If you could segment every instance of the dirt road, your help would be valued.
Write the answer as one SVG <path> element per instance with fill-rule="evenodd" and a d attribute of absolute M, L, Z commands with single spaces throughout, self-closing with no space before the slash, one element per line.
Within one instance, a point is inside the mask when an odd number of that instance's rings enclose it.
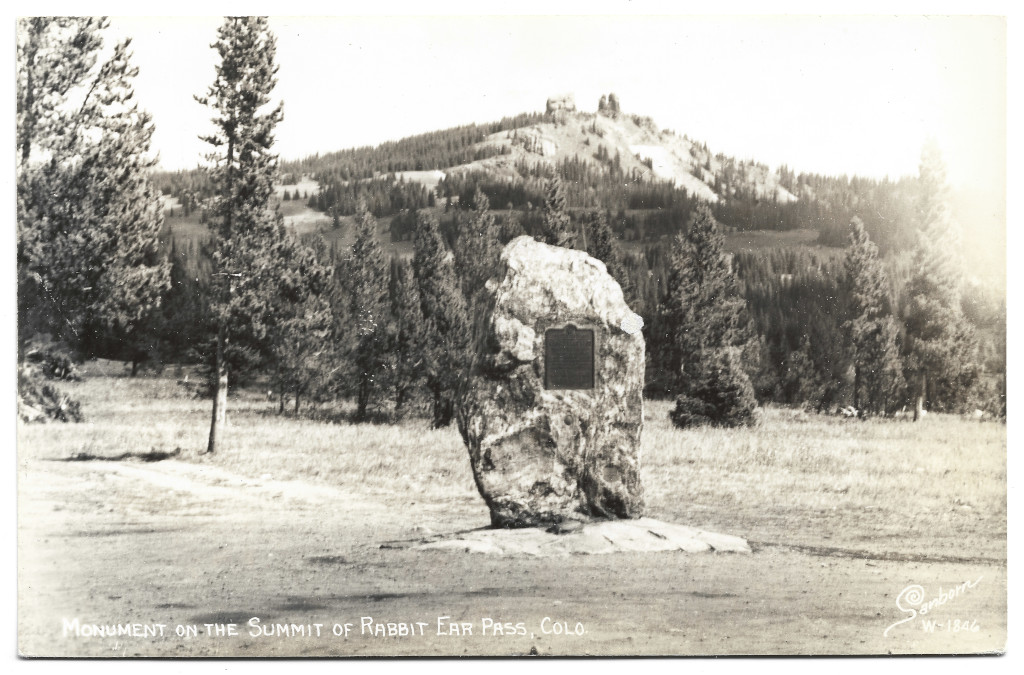
<path fill-rule="evenodd" d="M 1006 638 L 1006 560 L 914 556 L 898 549 L 867 555 L 845 548 L 793 547 L 785 541 L 759 542 L 753 532 L 729 532 L 751 539 L 753 554 L 620 554 L 558 558 L 498 557 L 459 552 L 415 551 L 387 543 L 486 526 L 486 508 L 479 504 L 422 503 L 416 494 L 376 494 L 360 488 L 237 476 L 211 464 L 177 461 L 59 461 L 22 458 L 19 475 L 19 648 L 27 656 L 326 656 L 361 655 L 634 655 L 960 653 L 1003 649 Z M 921 586 L 917 607 L 930 604 L 931 611 L 889 628 L 911 614 L 896 607 L 914 600 L 903 589 Z"/>

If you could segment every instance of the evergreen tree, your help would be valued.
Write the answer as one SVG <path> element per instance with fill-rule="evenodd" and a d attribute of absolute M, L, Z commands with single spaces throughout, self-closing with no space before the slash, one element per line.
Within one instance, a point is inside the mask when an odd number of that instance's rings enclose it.
<path fill-rule="evenodd" d="M 489 201 L 485 194 L 477 187 L 474 196 L 474 209 L 471 217 L 461 230 L 454 251 L 456 263 L 464 296 L 469 303 L 493 273 L 497 265 L 500 252 L 497 227 L 494 216 L 489 213 Z"/>
<path fill-rule="evenodd" d="M 215 149 L 209 158 L 216 163 L 210 171 L 215 196 L 212 209 L 213 214 L 215 297 L 212 307 L 218 328 L 216 346 L 213 414 L 207 452 L 214 452 L 226 418 L 230 360 L 247 357 L 268 334 L 270 306 L 277 293 L 279 247 L 286 246 L 282 219 L 269 210 L 277 168 L 277 156 L 271 153 L 276 125 L 282 118 L 282 104 L 265 110 L 276 82 L 276 42 L 265 17 L 227 17 L 213 46 L 219 56 L 214 84 L 197 101 L 213 110 L 215 133 L 202 138 Z M 233 338 L 244 336 L 243 344 L 234 344 Z"/>
<path fill-rule="evenodd" d="M 785 358 L 783 376 L 781 382 L 783 389 L 783 399 L 804 407 L 817 406 L 821 399 L 821 395 L 817 371 L 811 353 L 810 342 L 808 336 L 803 335 L 799 348 L 788 353 Z"/>
<path fill-rule="evenodd" d="M 620 285 L 627 303 L 632 307 L 636 301 L 630 280 L 621 255 L 616 244 L 612 230 L 609 224 L 608 216 L 605 211 L 597 211 L 590 217 L 591 231 L 592 235 L 590 241 L 589 254 L 605 263 L 608 272 Z"/>
<path fill-rule="evenodd" d="M 572 229 L 571 220 L 566 205 L 566 200 L 561 180 L 556 176 L 547 181 L 545 188 L 545 199 L 543 207 L 543 220 L 537 240 L 550 245 L 570 248 L 574 247 L 576 240 L 576 234 Z"/>
<path fill-rule="evenodd" d="M 681 427 L 707 423 L 728 426 L 753 423 L 756 401 L 752 386 L 741 362 L 742 349 L 751 338 L 749 324 L 744 317 L 745 302 L 738 294 L 729 258 L 724 251 L 724 240 L 708 208 L 701 205 L 686 233 L 678 235 L 673 248 L 668 291 L 664 304 L 665 320 L 663 324 L 674 337 L 669 356 L 669 365 L 679 377 L 674 390 L 679 392 L 671 419 Z"/>
<path fill-rule="evenodd" d="M 450 425 L 454 415 L 454 407 L 469 364 L 469 323 L 465 304 L 453 266 L 453 257 L 440 234 L 438 222 L 433 215 L 421 213 L 414 239 L 413 269 L 420 297 L 423 321 L 419 353 L 426 388 L 431 396 L 433 405 L 432 426 L 436 428 Z"/>
<path fill-rule="evenodd" d="M 179 247 L 178 242 L 172 238 L 172 247 L 168 257 L 171 263 L 170 276 L 170 287 L 162 302 L 159 329 L 166 341 L 167 355 L 173 358 L 182 358 L 197 348 L 209 332 L 208 321 L 209 312 L 208 301 L 208 279 L 200 279 L 199 270 L 188 266 L 189 260 L 196 267 L 202 263 L 194 245 Z"/>
<path fill-rule="evenodd" d="M 489 214 L 489 200 L 478 187 L 474 196 L 474 210 L 471 217 L 460 232 L 454 251 L 456 267 L 461 281 L 461 287 L 473 325 L 473 344 L 483 329 L 483 322 L 486 318 L 486 313 L 481 306 L 483 295 L 484 285 L 497 268 L 501 249 L 498 239 L 498 229 L 493 215 Z"/>
<path fill-rule="evenodd" d="M 855 376 L 853 394 L 853 405 L 861 415 L 884 415 L 894 410 L 904 384 L 897 340 L 898 327 L 888 308 L 887 292 L 889 287 L 885 272 L 879 260 L 877 247 L 870 240 L 860 219 L 854 216 L 850 224 L 850 241 L 845 260 L 846 282 L 849 288 L 852 318 L 844 324 L 851 341 Z"/>
<path fill-rule="evenodd" d="M 153 128 L 150 117 L 133 103 L 132 81 L 138 70 L 130 65 L 129 40 L 116 44 L 108 60 L 96 66 L 107 21 L 103 19 L 35 17 L 18 21 L 17 72 L 17 257 L 19 288 L 19 351 L 35 333 L 50 336 L 82 358 L 92 356 L 113 334 L 128 352 L 144 323 L 154 313 L 169 282 L 169 264 L 158 255 L 159 235 L 163 222 L 159 194 L 148 179 L 155 160 L 148 155 Z"/>
<path fill-rule="evenodd" d="M 973 328 L 964 317 L 961 305 L 961 290 L 963 279 L 959 230 L 953 219 L 948 202 L 945 167 L 936 147 L 929 145 L 924 150 L 920 167 L 921 198 L 919 214 L 923 226 L 918 233 L 917 245 L 913 254 L 911 278 L 906 287 L 908 302 L 906 314 L 906 365 L 915 403 L 915 421 L 926 406 L 942 410 L 957 409 L 980 374 L 976 359 L 977 348 Z"/>
<path fill-rule="evenodd" d="M 755 421 L 756 399 L 751 383 L 741 361 L 741 350 L 734 348 L 704 349 L 696 355 L 701 361 L 692 371 L 684 385 L 684 393 L 678 397 L 670 416 L 675 425 L 684 428 L 707 424 L 726 426 L 750 425 Z"/>
<path fill-rule="evenodd" d="M 393 381 L 395 401 L 395 415 L 400 418 L 404 413 L 420 381 L 419 356 L 420 336 L 423 329 L 423 317 L 418 290 L 411 266 L 405 261 L 397 261 L 392 268 L 394 291 L 392 301 L 392 312 L 394 319 L 394 332 L 392 342 L 394 374 Z"/>
<path fill-rule="evenodd" d="M 368 406 L 376 401 L 382 393 L 382 379 L 387 367 L 388 271 L 376 234 L 377 226 L 376 221 L 364 203 L 360 203 L 355 220 L 356 238 L 353 248 L 350 268 L 352 289 L 351 302 L 351 315 L 355 321 L 355 349 L 352 360 L 356 370 L 357 388 L 357 404 L 356 421 L 364 421 L 367 417 Z"/>
<path fill-rule="evenodd" d="M 108 27 L 107 19 L 91 17 L 35 17 L 19 20 L 17 26 L 17 143 L 19 168 L 26 168 L 34 151 L 45 149 L 61 155 L 68 155 L 67 146 L 83 140 L 78 134 L 65 137 L 60 132 L 75 128 L 76 122 L 67 106 L 71 93 L 85 87 L 90 80 L 100 84 L 94 77 L 94 69 L 102 43 L 101 31 Z"/>
<path fill-rule="evenodd" d="M 280 400 L 280 412 L 283 412 L 285 393 L 292 392 L 295 403 L 295 413 L 299 412 L 301 399 L 318 399 L 327 392 L 334 372 L 332 365 L 338 362 L 331 337 L 332 315 L 329 299 L 332 269 L 322 261 L 327 256 L 322 246 L 304 245 L 288 234 L 276 249 L 280 257 L 276 261 L 280 275 L 277 282 L 268 338 L 269 350 Z"/>

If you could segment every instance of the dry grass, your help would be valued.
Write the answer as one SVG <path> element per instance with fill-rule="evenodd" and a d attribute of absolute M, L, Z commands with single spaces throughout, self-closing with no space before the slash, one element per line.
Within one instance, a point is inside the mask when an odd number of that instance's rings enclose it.
<path fill-rule="evenodd" d="M 677 430 L 669 423 L 667 402 L 648 402 L 643 447 L 643 474 L 650 516 L 745 536 L 753 541 L 953 557 L 1006 557 L 1006 426 L 998 423 L 980 423 L 949 416 L 929 416 L 924 422 L 860 421 L 821 417 L 784 409 L 769 409 L 761 426 L 745 430 Z M 382 495 L 409 496 L 438 503 L 479 502 L 463 444 L 454 428 L 431 432 L 423 420 L 414 419 L 395 425 L 333 423 L 276 414 L 276 404 L 251 391 L 232 401 L 226 438 L 216 456 L 200 456 L 208 433 L 210 402 L 189 398 L 172 376 L 127 378 L 116 368 L 91 367 L 92 377 L 65 387 L 82 401 L 86 424 L 27 426 L 19 428 L 19 459 L 62 458 L 81 453 L 103 456 L 181 449 L 185 461 L 211 463 L 246 476 L 323 482 Z"/>
<path fill-rule="evenodd" d="M 933 415 L 918 424 L 907 421 L 878 420 L 862 421 L 818 416 L 785 409 L 769 409 L 761 426 L 738 430 L 708 429 L 681 431 L 667 422 L 668 403 L 650 402 L 647 408 L 648 423 L 644 438 L 644 465 L 649 507 L 670 517 L 692 522 L 707 514 L 707 524 L 759 540 L 955 556 L 1006 556 L 1006 426 L 998 423 L 980 423 L 953 416 Z"/>

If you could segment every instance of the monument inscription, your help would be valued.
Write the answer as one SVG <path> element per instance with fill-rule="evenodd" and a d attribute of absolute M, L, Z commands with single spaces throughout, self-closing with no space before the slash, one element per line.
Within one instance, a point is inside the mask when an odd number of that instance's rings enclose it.
<path fill-rule="evenodd" d="M 562 329 L 550 329 L 545 332 L 545 389 L 593 389 L 595 385 L 594 354 L 594 330 L 578 329 L 572 324 Z"/>

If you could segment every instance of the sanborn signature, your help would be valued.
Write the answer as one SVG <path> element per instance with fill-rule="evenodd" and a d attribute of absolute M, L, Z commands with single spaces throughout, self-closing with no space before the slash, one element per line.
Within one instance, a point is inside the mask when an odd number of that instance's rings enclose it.
<path fill-rule="evenodd" d="M 953 587 L 948 592 L 939 587 L 939 594 L 931 600 L 924 602 L 925 592 L 923 587 L 916 584 L 905 587 L 896 598 L 896 605 L 899 610 L 910 615 L 890 625 L 883 632 L 883 637 L 887 637 L 890 630 L 899 625 L 915 619 L 919 615 L 925 615 L 933 610 L 962 595 L 979 584 L 983 576 L 979 576 L 974 582 L 968 581 Z"/>

